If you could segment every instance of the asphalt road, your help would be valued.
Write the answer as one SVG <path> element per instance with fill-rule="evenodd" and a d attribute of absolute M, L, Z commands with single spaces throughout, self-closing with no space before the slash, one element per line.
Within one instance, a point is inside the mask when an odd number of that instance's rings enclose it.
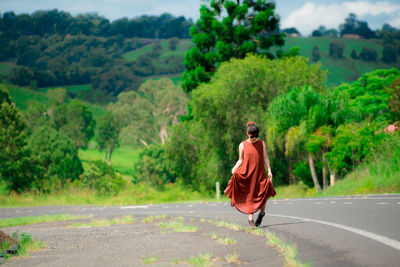
<path fill-rule="evenodd" d="M 400 266 L 400 195 L 364 195 L 362 196 L 276 200 L 270 200 L 267 204 L 267 215 L 263 220 L 262 228 L 275 233 L 284 241 L 294 244 L 298 250 L 298 256 L 301 262 L 309 263 L 313 266 Z M 227 202 L 218 202 L 216 203 L 195 203 L 108 207 L 96 206 L 27 207 L 23 208 L 0 208 L 0 218 L 7 218 L 25 216 L 34 216 L 48 214 L 92 214 L 99 216 L 124 215 L 128 214 L 141 216 L 156 214 L 179 215 L 194 217 L 223 219 L 247 225 L 247 215 L 239 213 Z"/>

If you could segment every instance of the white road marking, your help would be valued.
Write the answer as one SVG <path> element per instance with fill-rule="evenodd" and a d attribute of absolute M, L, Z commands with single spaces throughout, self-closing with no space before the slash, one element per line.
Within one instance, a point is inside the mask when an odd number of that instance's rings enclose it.
<path fill-rule="evenodd" d="M 311 203 L 313 204 L 323 204 L 323 202 L 319 201 L 315 202 Z"/>
<path fill-rule="evenodd" d="M 375 204 L 385 205 L 390 203 L 384 202 L 379 202 Z"/>
<path fill-rule="evenodd" d="M 335 201 L 330 201 L 329 203 L 333 204 L 337 202 Z"/>
<path fill-rule="evenodd" d="M 304 221 L 308 221 L 317 223 L 334 227 L 354 233 L 374 240 L 396 249 L 400 251 L 400 242 L 396 240 L 387 237 L 356 228 L 343 225 L 330 222 L 326 221 L 312 219 L 300 217 L 283 215 L 275 214 L 266 214 L 270 216 L 281 217 L 282 217 L 294 219 Z"/>
<path fill-rule="evenodd" d="M 352 204 L 352 202 L 344 202 L 341 204 Z"/>
<path fill-rule="evenodd" d="M 217 204 L 207 204 L 210 206 L 217 206 Z"/>
<path fill-rule="evenodd" d="M 287 202 L 284 204 L 293 204 L 293 202 Z"/>
<path fill-rule="evenodd" d="M 121 206 L 120 209 L 144 209 L 148 208 L 148 206 L 142 205 L 141 206 L 139 205 L 135 206 Z"/>

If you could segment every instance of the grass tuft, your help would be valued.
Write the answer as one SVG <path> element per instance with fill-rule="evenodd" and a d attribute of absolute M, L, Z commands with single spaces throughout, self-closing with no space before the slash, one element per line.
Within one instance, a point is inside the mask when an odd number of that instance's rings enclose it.
<path fill-rule="evenodd" d="M 165 220 L 167 217 L 167 215 L 159 215 L 155 216 L 149 216 L 142 219 L 142 222 L 145 223 L 151 223 L 155 220 Z"/>
<path fill-rule="evenodd" d="M 20 217 L 14 218 L 0 219 L 0 228 L 20 225 L 24 225 L 40 223 L 51 222 L 60 221 L 73 220 L 84 219 L 93 217 L 93 215 L 79 216 L 72 215 L 68 214 L 61 214 L 59 215 L 50 215 L 34 216 Z"/>
<path fill-rule="evenodd" d="M 69 225 L 69 227 L 101 227 L 114 225 L 127 224 L 131 224 L 135 222 L 135 221 L 136 220 L 129 215 L 118 218 L 108 219 L 96 219 L 91 221 L 87 223 L 74 223 Z"/>
<path fill-rule="evenodd" d="M 227 255 L 224 257 L 228 264 L 229 263 L 238 263 L 238 256 L 235 250 L 232 254 Z"/>
<path fill-rule="evenodd" d="M 160 227 L 162 232 L 166 232 L 167 228 L 172 229 L 172 231 L 177 232 L 196 232 L 198 228 L 197 226 L 183 224 L 183 222 L 181 221 L 173 221 L 167 222 L 161 221 L 159 224 Z"/>
<path fill-rule="evenodd" d="M 148 258 L 143 258 L 142 260 L 143 264 L 152 264 L 158 262 L 158 258 L 156 257 L 146 257 Z"/>

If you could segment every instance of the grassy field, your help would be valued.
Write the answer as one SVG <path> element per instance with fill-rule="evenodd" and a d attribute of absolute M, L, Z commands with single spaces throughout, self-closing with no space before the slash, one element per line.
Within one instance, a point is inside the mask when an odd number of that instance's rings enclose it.
<path fill-rule="evenodd" d="M 295 38 L 286 36 L 284 50 L 287 50 L 292 47 L 298 46 L 300 50 L 300 55 L 310 57 L 314 46 L 318 46 L 320 50 L 321 59 L 324 69 L 328 70 L 328 77 L 327 86 L 335 86 L 345 82 L 352 81 L 360 77 L 363 73 L 372 71 L 378 68 L 385 69 L 385 68 L 400 67 L 400 63 L 394 64 L 386 64 L 382 62 L 368 62 L 352 59 L 350 55 L 352 50 L 355 49 L 359 55 L 363 46 L 375 49 L 378 53 L 378 59 L 382 58 L 382 45 L 381 40 L 374 39 L 370 40 L 362 39 L 339 39 L 345 44 L 344 60 L 336 60 L 329 57 L 329 43 L 334 39 L 330 37 L 299 37 Z"/>
<path fill-rule="evenodd" d="M 27 87 L 21 87 L 12 85 L 14 86 L 7 86 L 12 100 L 20 110 L 25 111 L 27 110 L 30 100 L 36 100 L 46 105 L 49 105 L 49 100 L 46 95 L 46 91 L 53 88 L 42 89 L 38 91 L 31 89 Z M 80 101 L 88 106 L 88 108 L 92 113 L 96 121 L 105 113 L 105 107 L 101 105 L 91 103 L 81 100 Z M 68 90 L 82 90 L 88 87 L 90 85 L 78 85 L 76 86 L 70 86 L 64 87 Z"/>
<path fill-rule="evenodd" d="M 1 62 L 0 65 L 0 75 L 4 74 L 5 75 L 7 74 L 16 66 L 15 63 L 11 62 Z"/>
<path fill-rule="evenodd" d="M 116 171 L 124 176 L 132 176 L 133 166 L 138 159 L 141 149 L 133 149 L 129 147 L 121 147 L 116 149 L 113 153 L 111 161 L 111 165 L 114 169 Z M 85 149 L 87 150 L 79 149 L 78 154 L 84 165 L 90 161 L 99 160 L 103 160 L 105 154 L 95 149 Z"/>

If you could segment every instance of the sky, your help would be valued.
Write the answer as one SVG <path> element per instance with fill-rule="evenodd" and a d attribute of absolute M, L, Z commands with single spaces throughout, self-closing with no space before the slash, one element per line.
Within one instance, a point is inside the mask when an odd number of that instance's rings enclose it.
<path fill-rule="evenodd" d="M 400 28 L 400 0 L 360 0 L 356 1 L 346 0 L 275 0 L 277 9 L 276 12 L 281 18 L 280 23 L 281 29 L 295 27 L 303 35 L 310 35 L 312 31 L 322 25 L 328 28 L 333 28 L 338 29 L 339 25 L 342 24 L 349 13 L 355 13 L 358 19 L 366 21 L 373 30 L 380 28 L 385 23 L 389 23 L 392 27 Z M 14 11 L 16 14 L 27 13 L 32 13 L 38 10 L 43 10 L 56 9 L 68 12 L 73 15 L 85 13 L 97 13 L 112 21 L 121 17 L 133 18 L 142 15 L 159 15 L 166 12 L 176 16 L 183 16 L 197 20 L 199 16 L 199 8 L 201 4 L 208 4 L 207 0 L 96 0 L 0 0 L 0 12 Z"/>

